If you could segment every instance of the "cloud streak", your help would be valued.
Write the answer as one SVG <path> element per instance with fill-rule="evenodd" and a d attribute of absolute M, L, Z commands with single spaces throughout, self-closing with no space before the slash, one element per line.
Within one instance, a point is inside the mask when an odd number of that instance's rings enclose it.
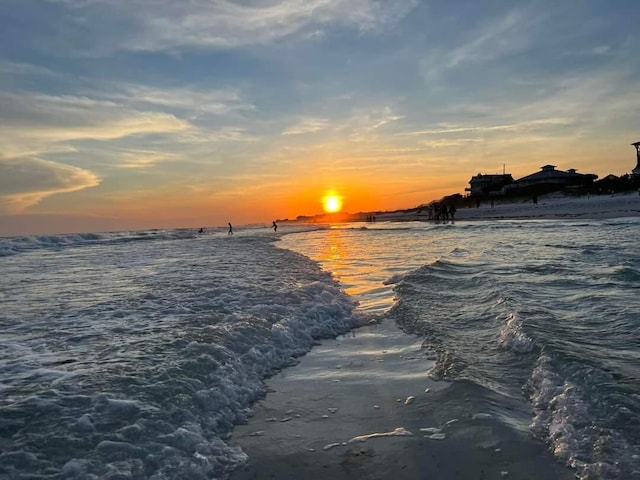
<path fill-rule="evenodd" d="M 397 135 L 404 136 L 437 135 L 448 134 L 471 133 L 500 132 L 523 132 L 545 128 L 569 125 L 572 123 L 572 120 L 567 118 L 549 118 L 545 119 L 525 121 L 512 124 L 496 125 L 482 126 L 484 125 L 468 126 L 449 125 L 439 128 L 429 129 L 416 131 L 404 132 Z"/>
<path fill-rule="evenodd" d="M 145 108 L 158 108 L 179 110 L 186 112 L 190 115 L 201 113 L 224 116 L 237 112 L 251 112 L 256 110 L 256 106 L 243 99 L 239 91 L 235 89 L 206 89 L 195 87 L 167 87 L 163 88 L 146 85 L 109 85 L 105 90 L 115 92 L 109 95 L 109 100 L 127 105 L 136 105 Z"/>
<path fill-rule="evenodd" d="M 106 52 L 110 47 L 119 50 L 150 51 L 169 51 L 187 48 L 224 49 L 270 44 L 294 35 L 309 38 L 318 36 L 323 29 L 339 26 L 363 32 L 374 32 L 393 26 L 417 6 L 417 0 L 399 0 L 392 2 L 380 0 L 283 0 L 271 2 L 253 1 L 239 3 L 226 0 L 194 0 L 177 2 L 170 0 L 49 0 L 65 8 L 68 16 L 74 19 L 69 25 L 96 23 L 95 34 L 102 37 L 97 40 L 101 45 L 93 47 Z M 101 28 L 100 18 L 108 18 L 114 23 L 122 23 L 129 27 L 125 36 L 115 37 Z"/>
<path fill-rule="evenodd" d="M 100 185 L 100 180 L 97 175 L 87 170 L 38 158 L 0 159 L 0 209 L 1 213 L 14 213 L 21 212 L 39 203 L 45 198 L 56 194 L 72 192 Z"/>
<path fill-rule="evenodd" d="M 304 118 L 300 119 L 298 123 L 287 128 L 281 133 L 284 135 L 301 135 L 309 133 L 315 133 L 327 129 L 329 125 L 329 121 L 327 119 L 319 118 Z"/>
<path fill-rule="evenodd" d="M 0 121 L 3 125 L 0 134 L 1 156 L 6 158 L 23 156 L 28 154 L 60 151 L 60 143 L 82 140 L 113 140 L 135 135 L 142 135 L 156 133 L 181 132 L 192 128 L 189 123 L 171 114 L 149 111 L 143 112 L 132 110 L 115 102 L 95 100 L 87 97 L 65 96 L 52 96 L 29 92 L 0 93 Z"/>

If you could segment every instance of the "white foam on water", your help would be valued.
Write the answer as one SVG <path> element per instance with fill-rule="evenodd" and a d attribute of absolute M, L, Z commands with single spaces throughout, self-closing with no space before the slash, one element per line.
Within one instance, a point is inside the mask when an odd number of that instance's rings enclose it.
<path fill-rule="evenodd" d="M 413 436 L 413 433 L 407 430 L 403 427 L 396 427 L 393 431 L 387 432 L 376 432 L 362 435 L 351 438 L 347 443 L 364 442 L 370 439 L 374 438 L 378 438 L 400 436 Z"/>
<path fill-rule="evenodd" d="M 530 380 L 531 398 L 535 414 L 530 428 L 535 435 L 550 443 L 553 453 L 565 463 L 575 469 L 580 480 L 588 480 L 605 478 L 618 479 L 635 478 L 640 472 L 640 460 L 633 455 L 637 453 L 637 447 L 629 444 L 616 432 L 593 425 L 588 403 L 584 393 L 577 385 L 562 378 L 554 369 L 551 359 L 546 356 L 541 356 Z"/>
<path fill-rule="evenodd" d="M 445 440 L 446 438 L 446 434 L 444 433 L 435 433 L 428 435 L 424 435 L 424 438 L 426 438 L 434 440 Z"/>
<path fill-rule="evenodd" d="M 0 426 L 7 433 L 0 456 L 0 476 L 11 478 L 23 475 L 61 474 L 71 478 L 221 478 L 246 460 L 246 454 L 224 442 L 234 424 L 249 417 L 251 405 L 265 394 L 263 378 L 294 362 L 321 338 L 332 338 L 369 321 L 367 316 L 355 312 L 356 302 L 325 272 L 304 256 L 273 247 L 271 234 L 198 237 L 189 232 L 173 232 L 164 242 L 132 241 L 131 235 L 118 242 L 113 237 L 36 239 L 32 252 L 5 257 L 12 282 L 0 286 L 12 292 L 3 310 L 5 333 L 0 340 L 0 381 L 4 392 L 0 400 Z M 68 248 L 50 255 L 51 248 Z M 49 258 L 42 268 L 41 255 Z"/>
<path fill-rule="evenodd" d="M 329 450 L 331 449 L 343 445 L 339 442 L 335 442 L 335 443 L 328 444 L 323 447 L 323 450 Z"/>
<path fill-rule="evenodd" d="M 514 313 L 510 313 L 505 324 L 500 331 L 499 340 L 499 345 L 503 348 L 518 353 L 527 353 L 532 351 L 535 346 L 533 340 L 526 335 L 523 329 L 522 322 Z"/>
<path fill-rule="evenodd" d="M 492 419 L 493 417 L 493 415 L 486 413 L 475 413 L 477 414 L 472 414 L 472 420 L 485 420 Z"/>
<path fill-rule="evenodd" d="M 425 433 L 431 434 L 440 433 L 442 432 L 442 429 L 435 427 L 424 427 L 419 429 L 420 432 Z"/>

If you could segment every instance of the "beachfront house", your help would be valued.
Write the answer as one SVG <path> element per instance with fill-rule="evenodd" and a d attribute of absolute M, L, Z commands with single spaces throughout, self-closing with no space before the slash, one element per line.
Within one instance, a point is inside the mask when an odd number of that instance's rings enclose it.
<path fill-rule="evenodd" d="M 556 170 L 556 166 L 552 165 L 546 165 L 541 167 L 541 171 L 535 173 L 521 178 L 515 182 L 519 190 L 541 187 L 545 189 L 561 189 L 567 187 L 573 187 L 586 186 L 592 184 L 595 179 L 597 179 L 597 175 L 593 174 L 583 174 L 577 173 L 576 169 L 570 169 L 566 171 Z"/>
<path fill-rule="evenodd" d="M 470 187 L 465 188 L 465 191 L 469 192 L 469 195 L 475 197 L 480 197 L 490 195 L 498 192 L 506 185 L 513 183 L 514 181 L 513 177 L 509 174 L 484 174 L 478 173 L 477 175 L 472 177 L 469 183 Z"/>
<path fill-rule="evenodd" d="M 553 165 L 544 165 L 540 171 L 526 176 L 514 181 L 511 175 L 485 175 L 479 174 L 471 178 L 470 187 L 465 189 L 473 197 L 501 196 L 537 194 L 568 188 L 590 187 L 599 176 L 592 174 L 583 174 L 577 173 L 576 169 L 570 169 L 566 171 L 559 170 Z M 640 167 L 637 172 L 640 174 Z"/>

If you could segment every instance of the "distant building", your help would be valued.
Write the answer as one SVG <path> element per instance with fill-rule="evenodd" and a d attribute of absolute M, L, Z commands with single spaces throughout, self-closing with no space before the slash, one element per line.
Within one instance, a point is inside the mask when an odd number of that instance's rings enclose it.
<path fill-rule="evenodd" d="M 631 178 L 634 180 L 640 179 L 640 142 L 635 142 L 635 143 L 630 144 L 636 148 L 637 156 L 637 164 L 635 168 L 631 171 Z"/>
<path fill-rule="evenodd" d="M 562 188 L 570 186 L 585 186 L 592 183 L 598 177 L 594 174 L 580 174 L 574 169 L 570 169 L 566 171 L 556 170 L 556 166 L 552 165 L 546 165 L 541 167 L 541 171 L 518 179 L 515 183 L 516 189 L 529 189 L 533 187 L 557 187 Z"/>
<path fill-rule="evenodd" d="M 484 174 L 478 173 L 478 175 L 472 177 L 469 183 L 471 185 L 464 190 L 476 197 L 489 195 L 493 192 L 497 192 L 506 185 L 514 182 L 513 177 L 509 174 Z"/>
<path fill-rule="evenodd" d="M 499 196 L 546 192 L 563 189 L 567 187 L 589 187 L 598 176 L 594 174 L 579 174 L 574 168 L 566 171 L 556 170 L 556 166 L 552 165 L 541 166 L 541 171 L 531 174 L 514 181 L 513 177 L 509 174 L 495 175 L 488 175 L 478 174 L 470 179 L 470 187 L 465 189 L 472 197 Z M 640 164 L 637 172 L 640 177 Z"/>

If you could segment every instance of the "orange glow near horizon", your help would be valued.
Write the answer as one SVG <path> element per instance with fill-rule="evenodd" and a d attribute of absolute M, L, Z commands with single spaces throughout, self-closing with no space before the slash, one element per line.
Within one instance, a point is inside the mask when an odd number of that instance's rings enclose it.
<path fill-rule="evenodd" d="M 336 193 L 331 191 L 326 194 L 322 199 L 323 208 L 326 213 L 336 213 L 341 211 L 343 202 L 341 196 L 336 194 Z"/>

